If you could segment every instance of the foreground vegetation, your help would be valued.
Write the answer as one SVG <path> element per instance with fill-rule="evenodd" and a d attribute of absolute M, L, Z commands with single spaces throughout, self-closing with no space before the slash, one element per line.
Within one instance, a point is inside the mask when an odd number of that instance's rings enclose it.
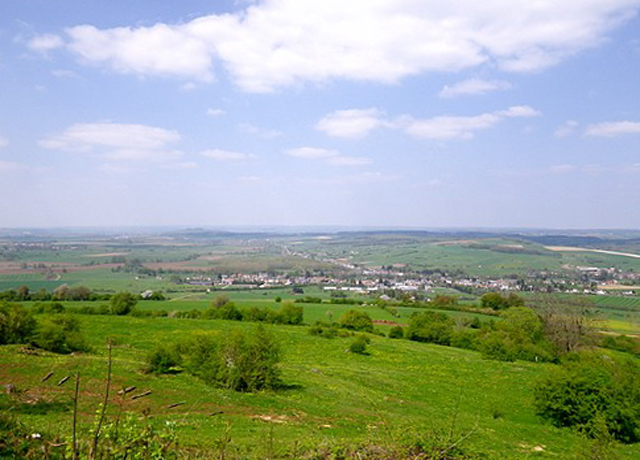
<path fill-rule="evenodd" d="M 198 337 L 208 337 L 212 340 L 255 336 L 255 323 L 221 320 L 202 320 L 161 317 L 151 318 L 111 315 L 76 316 L 93 352 L 65 356 L 20 345 L 0 346 L 0 381 L 14 386 L 0 401 L 4 424 L 9 432 L 17 421 L 22 425 L 18 445 L 6 448 L 19 449 L 27 437 L 38 453 L 44 445 L 50 454 L 68 455 L 73 429 L 74 378 L 79 373 L 77 439 L 81 454 L 89 455 L 107 384 L 109 353 L 107 343 L 111 341 L 111 394 L 106 409 L 99 448 L 107 449 L 117 459 L 117 446 L 127 445 L 159 454 L 162 449 L 184 458 L 367 458 L 572 458 L 576 450 L 602 448 L 602 435 L 592 442 L 583 434 L 545 422 L 534 404 L 535 389 L 558 365 L 522 361 L 506 362 L 484 359 L 481 353 L 406 340 L 398 340 L 366 334 L 365 353 L 349 351 L 358 335 L 338 334 L 331 340 L 310 333 L 307 327 L 281 325 L 269 326 L 267 331 L 280 346 L 275 384 L 253 393 L 244 383 L 233 392 L 233 385 L 217 384 L 198 370 L 203 358 L 171 361 L 161 372 L 149 372 L 149 358 L 166 344 L 188 344 Z M 619 445 L 612 441 L 604 447 L 624 459 L 640 455 L 637 444 Z M 57 314 L 35 315 L 39 323 L 52 320 Z M 118 422 L 121 442 L 111 444 Z"/>

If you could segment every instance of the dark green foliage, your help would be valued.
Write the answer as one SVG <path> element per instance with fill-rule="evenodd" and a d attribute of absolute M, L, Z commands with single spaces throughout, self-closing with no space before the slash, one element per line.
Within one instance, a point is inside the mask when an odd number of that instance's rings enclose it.
<path fill-rule="evenodd" d="M 160 342 L 155 345 L 153 350 L 146 355 L 143 371 L 147 373 L 162 374 L 170 373 L 173 368 L 181 365 L 181 357 L 176 347 L 176 346 Z"/>
<path fill-rule="evenodd" d="M 396 339 L 403 338 L 404 336 L 404 329 L 400 326 L 393 326 L 389 331 L 388 336 L 389 338 Z"/>
<path fill-rule="evenodd" d="M 138 297 L 128 292 L 119 292 L 111 297 L 110 302 L 110 310 L 111 314 L 118 315 L 126 315 L 130 313 L 136 305 L 138 301 Z"/>
<path fill-rule="evenodd" d="M 308 296 L 303 297 L 305 298 L 297 299 L 296 298 L 295 303 L 304 303 L 321 304 L 322 302 L 322 298 L 318 297 Z"/>
<path fill-rule="evenodd" d="M 603 338 L 601 342 L 601 346 L 607 348 L 636 355 L 640 355 L 640 343 L 637 339 L 624 335 L 618 336 L 607 336 Z"/>
<path fill-rule="evenodd" d="M 0 413 L 0 458 L 5 459 L 25 460 L 28 459 L 38 459 L 63 460 L 67 458 L 66 453 L 64 449 L 52 447 L 52 442 L 45 437 L 32 437 L 32 432 L 25 427 L 17 420 L 6 413 Z M 56 438 L 48 438 L 51 440 L 58 441 Z"/>
<path fill-rule="evenodd" d="M 454 330 L 454 331 L 451 337 L 451 341 L 450 345 L 453 347 L 472 350 L 477 350 L 479 347 L 480 338 L 481 334 L 479 330 L 469 327 L 471 328 L 462 328 Z"/>
<path fill-rule="evenodd" d="M 362 311 L 354 310 L 349 310 L 344 313 L 339 322 L 340 326 L 349 329 L 358 331 L 369 332 L 373 332 L 373 323 L 371 319 L 367 313 Z"/>
<path fill-rule="evenodd" d="M 450 345 L 453 332 L 453 322 L 450 317 L 443 313 L 426 311 L 421 313 L 413 313 L 410 318 L 408 327 L 406 332 L 406 336 L 409 340 L 433 343 L 443 345 Z"/>
<path fill-rule="evenodd" d="M 218 319 L 238 321 L 243 321 L 243 315 L 241 311 L 236 307 L 234 302 L 226 301 L 218 306 L 214 306 L 202 312 L 202 318 L 209 319 Z"/>
<path fill-rule="evenodd" d="M 278 312 L 278 315 L 282 324 L 298 325 L 303 323 L 303 307 L 294 305 L 291 301 L 286 301 L 282 302 L 281 306 Z"/>
<path fill-rule="evenodd" d="M 604 421 L 607 431 L 617 440 L 624 443 L 634 443 L 640 441 L 640 365 L 630 357 L 620 357 L 593 351 L 572 355 L 535 386 L 535 406 L 537 414 L 550 421 L 555 425 L 561 427 L 573 427 L 593 438 L 598 434 L 598 420 Z"/>
<path fill-rule="evenodd" d="M 499 293 L 489 292 L 491 293 L 485 293 L 481 298 L 481 306 L 484 308 L 490 308 L 494 310 L 501 310 L 506 309 L 512 307 L 519 307 L 524 306 L 524 299 L 514 293 L 510 293 L 508 296 L 504 296 Z"/>
<path fill-rule="evenodd" d="M 434 299 L 430 302 L 433 307 L 440 308 L 444 308 L 451 307 L 457 305 L 457 298 L 454 296 L 440 295 L 436 295 Z"/>
<path fill-rule="evenodd" d="M 32 317 L 31 313 L 19 304 L 13 304 L 0 302 L 0 344 L 25 343 L 29 341 L 33 334 L 37 325 L 36 320 Z"/>
<path fill-rule="evenodd" d="M 63 304 L 56 302 L 51 303 L 37 303 L 32 307 L 32 311 L 37 314 L 65 313 L 65 308 Z"/>
<path fill-rule="evenodd" d="M 367 349 L 367 345 L 371 342 L 369 338 L 362 334 L 356 336 L 353 341 L 349 344 L 348 348 L 349 352 L 362 355 L 368 355 Z"/>
<path fill-rule="evenodd" d="M 544 335 L 544 328 L 541 320 L 534 311 L 526 307 L 512 307 L 502 313 L 504 320 L 495 324 L 491 330 L 486 331 L 479 344 L 479 348 L 487 358 L 505 361 L 514 361 L 518 359 L 532 361 L 553 361 L 553 353 L 551 344 L 547 341 Z"/>
<path fill-rule="evenodd" d="M 173 313 L 173 316 L 177 318 L 182 318 L 197 319 L 201 317 L 202 313 L 200 310 L 196 309 L 191 309 L 193 310 L 183 311 L 177 311 Z"/>
<path fill-rule="evenodd" d="M 278 367 L 280 360 L 280 348 L 274 337 L 263 326 L 259 326 L 249 333 L 235 331 L 223 336 L 199 335 L 190 342 L 179 347 L 180 352 L 185 355 L 184 363 L 187 370 L 212 385 L 237 391 L 250 392 L 266 389 L 277 389 L 280 385 L 280 371 Z"/>
<path fill-rule="evenodd" d="M 68 354 L 77 351 L 89 351 L 90 348 L 83 336 L 80 329 L 80 323 L 73 315 L 67 314 L 59 314 L 43 319 L 38 326 L 34 337 L 31 343 L 36 347 L 60 354 Z"/>
<path fill-rule="evenodd" d="M 339 330 L 335 324 L 328 324 L 320 322 L 316 322 L 314 325 L 309 328 L 309 334 L 314 336 L 318 336 L 329 339 L 336 338 L 339 334 Z"/>

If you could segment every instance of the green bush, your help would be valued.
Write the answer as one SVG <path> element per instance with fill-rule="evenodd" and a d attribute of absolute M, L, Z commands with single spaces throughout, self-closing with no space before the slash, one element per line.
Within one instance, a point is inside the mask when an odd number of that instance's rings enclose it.
<path fill-rule="evenodd" d="M 559 427 L 573 427 L 591 437 L 595 437 L 602 430 L 597 428 L 598 421 L 602 421 L 611 435 L 617 440 L 624 443 L 634 443 L 640 441 L 640 365 L 631 357 L 618 357 L 614 355 L 593 351 L 573 355 L 537 384 L 534 391 L 536 413 Z"/>
<path fill-rule="evenodd" d="M 333 324 L 331 325 L 319 322 L 317 322 L 309 328 L 309 334 L 314 336 L 318 336 L 329 339 L 332 339 L 338 336 L 338 331 L 337 327 Z"/>
<path fill-rule="evenodd" d="M 218 306 L 213 306 L 213 307 L 203 311 L 201 317 L 205 319 L 218 319 L 238 321 L 243 321 L 243 315 L 241 311 L 236 307 L 234 302 L 227 301 Z"/>
<path fill-rule="evenodd" d="M 31 313 L 19 304 L 15 304 L 0 302 L 0 344 L 27 343 L 31 338 L 37 326 L 36 320 L 32 317 Z"/>
<path fill-rule="evenodd" d="M 373 332 L 373 322 L 367 313 L 362 311 L 354 310 L 347 310 L 342 316 L 339 321 L 340 326 L 349 329 L 358 331 L 369 332 Z"/>
<path fill-rule="evenodd" d="M 530 361 L 550 361 L 554 359 L 554 355 L 551 344 L 545 338 L 544 329 L 541 319 L 532 309 L 525 307 L 512 307 L 502 313 L 504 320 L 496 324 L 493 329 L 486 331 L 484 337 L 480 340 L 479 347 L 486 358 L 504 361 L 514 361 L 518 359 Z"/>
<path fill-rule="evenodd" d="M 421 313 L 413 313 L 410 318 L 408 327 L 406 333 L 407 338 L 414 341 L 433 343 L 443 345 L 450 345 L 453 331 L 453 322 L 450 317 L 443 313 L 426 311 Z"/>
<path fill-rule="evenodd" d="M 235 331 L 223 336 L 201 335 L 197 336 L 189 342 L 178 347 L 179 351 L 185 355 L 184 362 L 185 367 L 188 371 L 210 384 L 219 387 L 244 392 L 251 392 L 266 389 L 276 389 L 281 385 L 279 365 L 281 357 L 280 348 L 273 335 L 268 332 L 263 326 L 259 326 L 249 333 Z"/>
<path fill-rule="evenodd" d="M 607 348 L 636 355 L 640 355 L 640 343 L 637 339 L 624 335 L 618 336 L 607 336 L 603 338 L 601 342 L 601 346 Z"/>
<path fill-rule="evenodd" d="M 353 341 L 349 344 L 348 348 L 349 352 L 362 355 L 368 355 L 367 349 L 367 345 L 371 342 L 369 338 L 361 334 L 355 337 Z"/>
<path fill-rule="evenodd" d="M 388 337 L 393 339 L 397 339 L 405 337 L 404 336 L 404 329 L 400 326 L 393 326 L 390 330 L 388 334 Z"/>
<path fill-rule="evenodd" d="M 77 351 L 88 352 L 90 348 L 80 330 L 80 323 L 75 317 L 69 314 L 60 314 L 44 319 L 38 326 L 32 344 L 36 347 L 56 353 L 63 354 L 68 354 Z"/>
<path fill-rule="evenodd" d="M 180 354 L 175 346 L 160 342 L 155 345 L 153 350 L 146 355 L 143 370 L 146 373 L 163 374 L 170 373 L 174 367 L 180 366 L 182 360 Z"/>
<path fill-rule="evenodd" d="M 116 315 L 126 315 L 130 313 L 136 305 L 138 301 L 138 297 L 128 292 L 119 292 L 111 297 L 110 302 L 110 313 Z"/>
<path fill-rule="evenodd" d="M 278 314 L 283 324 L 297 325 L 302 324 L 303 320 L 303 307 L 294 305 L 294 303 L 290 301 L 283 301 L 279 310 Z"/>

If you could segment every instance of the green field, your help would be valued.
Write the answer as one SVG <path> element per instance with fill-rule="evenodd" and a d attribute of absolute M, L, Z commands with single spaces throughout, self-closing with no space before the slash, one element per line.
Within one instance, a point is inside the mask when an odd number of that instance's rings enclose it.
<path fill-rule="evenodd" d="M 486 453 L 497 459 L 546 458 L 568 458 L 581 441 L 575 433 L 550 426 L 534 416 L 532 405 L 532 386 L 551 366 L 521 362 L 507 363 L 483 360 L 479 353 L 374 336 L 369 357 L 344 353 L 349 339 L 329 340 L 308 335 L 306 327 L 285 326 L 271 327 L 284 347 L 283 378 L 290 388 L 286 390 L 245 394 L 211 388 L 189 375 L 150 376 L 140 372 L 143 356 L 157 341 L 173 342 L 200 332 L 223 334 L 235 329 L 252 329 L 255 325 L 235 322 L 95 316 L 82 316 L 82 324 L 96 352 L 88 355 L 60 356 L 44 353 L 40 356 L 23 355 L 18 352 L 19 346 L 0 347 L 0 381 L 12 383 L 34 397 L 48 402 L 38 414 L 24 406 L 20 419 L 32 429 L 58 435 L 69 434 L 71 419 L 68 403 L 72 395 L 71 385 L 56 387 L 57 379 L 77 371 L 81 374 L 80 422 L 82 436 L 86 436 L 105 385 L 107 337 L 114 339 L 114 388 L 134 385 L 141 390 L 151 390 L 153 395 L 136 401 L 122 400 L 123 409 L 139 414 L 147 409 L 158 426 L 169 420 L 177 422 L 179 438 L 186 444 L 212 446 L 228 428 L 232 440 L 230 446 L 241 451 L 249 448 L 260 452 L 271 435 L 276 450 L 291 450 L 296 442 L 315 444 L 341 442 L 396 442 L 406 428 L 422 430 L 447 426 L 455 416 L 458 429 L 468 430 L 477 425 L 477 431 L 468 441 L 469 448 Z M 639 458 L 640 446 L 628 446 L 619 449 L 623 459 Z M 42 384 L 40 379 L 51 370 L 56 378 Z M 114 396 L 109 413 L 114 416 L 119 397 Z M 187 403 L 174 409 L 167 408 L 176 401 Z"/>

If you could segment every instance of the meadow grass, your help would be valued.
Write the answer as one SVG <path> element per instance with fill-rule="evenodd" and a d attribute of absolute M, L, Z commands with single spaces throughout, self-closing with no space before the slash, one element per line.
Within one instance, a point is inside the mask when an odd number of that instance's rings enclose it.
<path fill-rule="evenodd" d="M 106 342 L 110 337 L 114 344 L 113 357 L 114 388 L 136 385 L 137 391 L 152 390 L 151 396 L 134 401 L 113 396 L 109 414 L 114 417 L 119 408 L 137 413 L 148 410 L 158 427 L 166 421 L 176 421 L 181 442 L 187 445 L 212 444 L 229 429 L 233 446 L 244 450 L 263 443 L 271 433 L 278 448 L 291 448 L 296 441 L 315 444 L 327 442 L 398 442 L 404 431 L 448 426 L 454 416 L 460 429 L 470 429 L 477 424 L 479 431 L 468 441 L 473 448 L 503 459 L 540 458 L 567 458 L 580 441 L 576 433 L 551 427 L 535 416 L 532 405 L 532 386 L 552 365 L 520 362 L 506 363 L 484 360 L 477 352 L 373 336 L 368 357 L 345 353 L 350 338 L 325 339 L 309 335 L 306 326 L 269 326 L 283 348 L 282 375 L 287 389 L 248 394 L 213 388 L 185 373 L 161 376 L 141 373 L 144 355 L 158 342 L 173 343 L 203 332 L 222 335 L 234 330 L 251 330 L 255 324 L 228 321 L 100 316 L 81 316 L 82 327 L 94 348 L 94 353 L 60 357 L 46 352 L 38 356 L 19 354 L 19 346 L 0 346 L 0 382 L 14 384 L 31 396 L 50 403 L 59 402 L 63 406 L 49 405 L 41 413 L 19 406 L 20 418 L 30 428 L 63 435 L 69 433 L 71 385 L 55 386 L 59 378 L 77 372 L 81 373 L 81 433 L 86 436 L 104 389 L 106 373 Z M 638 458 L 640 447 L 632 446 L 620 450 L 624 459 Z M 43 384 L 40 379 L 51 370 L 56 376 Z M 187 403 L 172 410 L 167 407 L 176 402 Z"/>

